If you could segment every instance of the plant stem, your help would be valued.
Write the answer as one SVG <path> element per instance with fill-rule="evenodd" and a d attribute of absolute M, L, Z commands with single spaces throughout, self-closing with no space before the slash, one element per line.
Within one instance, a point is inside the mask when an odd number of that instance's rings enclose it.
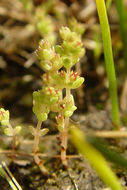
<path fill-rule="evenodd" d="M 124 5 L 124 1 L 122 0 L 116 0 L 116 6 L 119 18 L 119 25 L 121 38 L 123 45 L 123 53 L 125 64 L 126 72 L 127 74 L 127 19 L 126 21 L 127 17 L 126 12 Z"/>
<path fill-rule="evenodd" d="M 67 167 L 66 150 L 67 148 L 67 141 L 68 139 L 67 138 L 68 134 L 67 136 L 68 131 L 69 119 L 69 117 L 65 117 L 64 122 L 65 122 L 64 125 L 64 130 L 61 134 L 61 159 L 64 166 Z M 66 88 L 66 98 L 69 99 L 70 97 L 70 89 L 68 88 Z M 67 77 L 66 82 L 68 83 L 70 79 L 69 80 L 70 74 L 70 69 L 71 68 L 67 69 Z"/>
<path fill-rule="evenodd" d="M 39 135 L 42 123 L 42 121 L 38 121 L 37 125 L 36 132 L 34 139 L 34 143 L 33 150 L 35 163 L 38 165 L 44 175 L 47 175 L 47 171 L 43 164 L 43 161 L 39 159 L 38 153 L 39 145 Z"/>
<path fill-rule="evenodd" d="M 99 17 L 101 27 L 102 35 L 104 50 L 105 61 L 106 65 L 106 69 L 108 77 L 109 83 L 109 90 L 111 102 L 112 108 L 112 118 L 113 124 L 114 124 L 116 128 L 118 128 L 120 124 L 119 111 L 118 105 L 117 88 L 115 72 L 113 56 L 112 49 L 111 41 L 111 37 L 108 20 L 106 10 L 105 4 L 104 0 L 96 0 L 97 9 Z"/>
<path fill-rule="evenodd" d="M 12 150 L 14 151 L 16 147 L 16 133 L 15 135 L 14 130 L 11 124 L 9 122 L 7 126 L 9 127 L 7 128 L 10 128 L 13 132 L 12 145 Z"/>
<path fill-rule="evenodd" d="M 66 151 L 67 147 L 67 130 L 66 129 L 68 125 L 68 121 L 66 117 L 65 120 L 64 130 L 65 131 L 61 132 L 61 159 L 64 166 L 67 167 Z"/>

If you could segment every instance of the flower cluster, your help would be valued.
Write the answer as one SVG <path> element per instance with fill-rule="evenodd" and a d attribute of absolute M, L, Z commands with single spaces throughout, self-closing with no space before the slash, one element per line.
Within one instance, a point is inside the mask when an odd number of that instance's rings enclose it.
<path fill-rule="evenodd" d="M 42 78 L 44 83 L 47 85 L 57 86 L 58 89 L 62 89 L 66 88 L 75 89 L 79 87 L 84 82 L 84 78 L 79 76 L 78 77 L 78 73 L 73 71 L 71 71 L 71 74 L 69 76 L 69 81 L 67 80 L 68 76 L 68 74 L 64 71 L 62 70 L 57 73 L 47 73 L 43 74 Z"/>
<path fill-rule="evenodd" d="M 56 46 L 56 51 L 62 56 L 63 66 L 66 68 L 70 68 L 78 62 L 80 58 L 84 55 L 85 52 L 83 47 L 83 43 L 81 42 L 81 38 L 79 34 L 70 30 L 68 27 L 62 27 L 60 30 L 60 35 L 63 40 L 63 44 L 62 42 L 61 46 Z"/>
<path fill-rule="evenodd" d="M 41 90 L 37 91 L 36 90 L 33 94 L 33 111 L 37 117 L 39 121 L 45 121 L 47 118 L 48 113 L 52 110 L 55 110 L 56 108 L 56 104 L 58 100 L 60 95 L 61 95 L 60 91 L 59 91 L 53 87 L 43 87 Z"/>
<path fill-rule="evenodd" d="M 33 93 L 34 104 L 33 105 L 33 110 L 39 120 L 44 121 L 46 120 L 49 112 L 51 111 L 55 112 L 62 113 L 64 117 L 70 117 L 76 109 L 76 107 L 74 104 L 74 100 L 72 95 L 68 98 L 64 97 L 66 98 L 61 99 L 62 90 L 65 88 L 66 89 L 75 89 L 79 87 L 84 82 L 84 78 L 79 76 L 78 73 L 72 70 L 68 76 L 66 69 L 71 69 L 72 66 L 75 65 L 84 54 L 85 53 L 82 42 L 81 41 L 81 35 L 83 30 L 80 25 L 77 26 L 79 26 L 77 31 L 72 31 L 67 27 L 62 27 L 60 30 L 60 35 L 63 40 L 62 44 L 58 46 L 53 47 L 49 41 L 47 40 L 42 40 L 39 45 L 38 49 L 36 50 L 36 54 L 39 60 L 40 60 L 40 64 L 42 68 L 46 73 L 43 74 L 42 79 L 45 85 L 42 89 Z M 79 33 L 76 32 L 78 31 Z"/>
<path fill-rule="evenodd" d="M 69 98 L 65 97 L 61 102 L 60 100 L 59 108 L 59 112 L 62 113 L 63 116 L 66 117 L 71 117 L 74 111 L 77 109 L 75 105 L 74 104 L 74 99 L 72 95 L 71 94 Z"/>
<path fill-rule="evenodd" d="M 47 40 L 42 40 L 40 43 L 40 44 L 37 50 L 36 49 L 36 54 L 38 58 L 39 60 L 40 58 L 40 64 L 43 70 L 44 69 L 46 71 L 55 71 L 59 70 L 62 66 L 62 60 L 59 54 L 56 53 L 54 47 L 51 47 L 51 45 L 49 41 Z"/>

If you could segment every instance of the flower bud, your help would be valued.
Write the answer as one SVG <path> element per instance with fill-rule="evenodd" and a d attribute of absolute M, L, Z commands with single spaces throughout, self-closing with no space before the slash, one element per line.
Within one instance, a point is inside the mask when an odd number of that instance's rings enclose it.
<path fill-rule="evenodd" d="M 44 49 L 43 52 L 43 58 L 46 60 L 51 60 L 54 56 L 54 52 L 55 54 L 54 49 L 55 48 L 51 48 L 49 49 Z"/>
<path fill-rule="evenodd" d="M 41 60 L 42 58 L 43 60 L 43 52 L 41 48 L 39 46 L 38 49 L 35 51 L 37 58 Z"/>
<path fill-rule="evenodd" d="M 71 68 L 72 66 L 72 60 L 67 57 L 64 57 L 63 60 L 63 64 L 65 68 Z"/>
<path fill-rule="evenodd" d="M 52 104 L 57 102 L 58 98 L 59 97 L 54 96 L 56 97 L 51 97 L 50 100 L 51 105 Z"/>
<path fill-rule="evenodd" d="M 53 58 L 52 61 L 52 71 L 56 71 L 60 69 L 63 65 L 63 64 L 62 60 L 59 54 L 57 53 L 55 53 Z"/>
<path fill-rule="evenodd" d="M 55 48 L 56 52 L 60 54 L 61 56 L 63 54 L 63 50 L 61 46 L 60 45 L 56 45 Z"/>
<path fill-rule="evenodd" d="M 63 102 L 59 102 L 59 109 L 65 117 L 70 117 L 77 108 L 74 104 L 74 100 L 72 95 L 71 94 L 68 100 L 66 97 L 61 101 Z"/>
<path fill-rule="evenodd" d="M 43 121 L 47 120 L 47 113 L 43 112 L 45 113 L 40 113 L 36 115 L 39 121 Z"/>
<path fill-rule="evenodd" d="M 72 35 L 70 29 L 67 27 L 62 27 L 60 30 L 60 34 L 61 38 L 65 40 L 69 40 L 70 39 Z"/>
<path fill-rule="evenodd" d="M 47 60 L 44 61 L 44 60 L 40 62 L 40 64 L 44 70 L 49 71 L 52 69 L 52 65 L 51 61 Z"/>
<path fill-rule="evenodd" d="M 41 40 L 39 44 L 39 47 L 43 49 L 47 49 L 51 48 L 51 44 L 50 44 L 49 40 Z"/>
<path fill-rule="evenodd" d="M 43 101 L 43 96 L 40 91 L 40 90 L 33 92 L 33 99 L 37 102 L 38 102 L 42 103 Z"/>

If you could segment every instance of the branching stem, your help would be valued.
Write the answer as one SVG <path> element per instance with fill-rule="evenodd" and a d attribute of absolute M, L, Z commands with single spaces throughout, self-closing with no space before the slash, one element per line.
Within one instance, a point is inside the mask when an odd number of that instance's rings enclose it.
<path fill-rule="evenodd" d="M 66 150 L 67 148 L 67 144 L 68 138 L 67 140 L 68 134 L 68 129 L 69 121 L 69 117 L 65 117 L 64 124 L 64 130 L 61 134 L 61 159 L 64 166 L 67 167 Z M 71 92 L 69 88 L 66 88 L 66 98 L 69 99 L 70 97 Z M 71 68 L 67 69 L 67 79 L 66 77 L 67 83 L 68 83 L 70 79 L 69 80 L 70 74 L 70 69 Z"/>
<path fill-rule="evenodd" d="M 34 139 L 34 141 L 33 150 L 35 163 L 37 164 L 44 175 L 47 175 L 47 171 L 43 164 L 43 163 L 42 159 L 41 161 L 38 155 L 39 141 L 39 136 L 42 123 L 42 121 L 38 121 L 37 125 L 36 132 Z"/>

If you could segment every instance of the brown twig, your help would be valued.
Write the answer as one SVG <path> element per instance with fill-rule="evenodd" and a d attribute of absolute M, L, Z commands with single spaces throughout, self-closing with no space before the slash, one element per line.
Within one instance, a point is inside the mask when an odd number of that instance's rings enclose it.
<path fill-rule="evenodd" d="M 14 154 L 16 158 L 16 156 L 22 156 L 27 158 L 30 157 L 28 158 L 33 158 L 34 157 L 34 153 L 28 153 L 20 151 L 5 150 L 0 149 L 0 154 L 5 154 L 10 155 Z M 37 153 L 38 156 L 42 158 L 61 158 L 61 155 L 49 155 L 41 153 Z M 66 158 L 69 159 L 73 159 L 82 158 L 82 156 L 80 155 L 67 155 Z"/>

